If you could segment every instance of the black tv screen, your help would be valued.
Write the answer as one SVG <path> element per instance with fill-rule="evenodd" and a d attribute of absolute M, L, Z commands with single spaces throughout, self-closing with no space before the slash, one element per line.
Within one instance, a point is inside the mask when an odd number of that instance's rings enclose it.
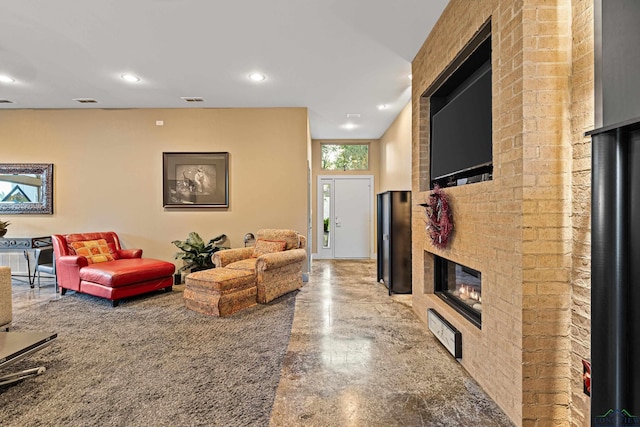
<path fill-rule="evenodd" d="M 472 170 L 492 164 L 492 75 L 490 65 L 472 77 L 461 86 L 461 90 L 457 93 L 438 111 L 431 117 L 431 177 L 433 181 L 454 175 L 461 177 L 473 176 Z M 470 172 L 465 174 L 461 172 Z"/>

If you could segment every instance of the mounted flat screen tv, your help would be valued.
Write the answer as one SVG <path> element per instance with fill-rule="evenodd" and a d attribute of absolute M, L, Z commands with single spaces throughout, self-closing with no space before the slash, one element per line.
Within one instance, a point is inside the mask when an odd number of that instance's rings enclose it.
<path fill-rule="evenodd" d="M 492 164 L 492 129 L 491 70 L 490 66 L 485 69 L 465 87 L 439 111 L 431 119 L 431 172 L 432 180 L 439 180 L 455 174 L 464 174 L 480 167 Z"/>
<path fill-rule="evenodd" d="M 430 164 L 431 183 L 444 187 L 464 184 L 492 179 L 492 83 L 491 60 L 491 40 L 490 36 L 478 44 L 475 50 L 466 58 L 433 94 L 430 98 L 431 111 L 430 146 L 431 159 Z"/>

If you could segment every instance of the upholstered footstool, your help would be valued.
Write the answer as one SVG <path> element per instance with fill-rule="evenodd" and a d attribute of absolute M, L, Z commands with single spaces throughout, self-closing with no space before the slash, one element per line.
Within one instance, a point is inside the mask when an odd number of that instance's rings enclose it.
<path fill-rule="evenodd" d="M 6 266 L 0 266 L 0 329 L 7 330 L 12 321 L 12 294 L 11 271 L 10 267 Z"/>
<path fill-rule="evenodd" d="M 189 274 L 185 280 L 185 289 L 183 294 L 185 306 L 190 309 L 205 314 L 215 316 L 228 316 L 240 310 L 256 305 L 257 291 L 255 280 L 255 276 L 252 272 L 222 268 L 215 268 Z"/>

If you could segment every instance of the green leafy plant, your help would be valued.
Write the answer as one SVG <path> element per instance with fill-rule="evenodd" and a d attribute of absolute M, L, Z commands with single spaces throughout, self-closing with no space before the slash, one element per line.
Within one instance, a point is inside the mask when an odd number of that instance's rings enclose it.
<path fill-rule="evenodd" d="M 324 233 L 329 232 L 329 218 L 324 218 Z"/>
<path fill-rule="evenodd" d="M 10 222 L 6 221 L 1 221 L 0 219 L 0 237 L 4 236 L 6 234 L 8 227 L 10 224 Z"/>
<path fill-rule="evenodd" d="M 195 232 L 191 232 L 185 241 L 175 240 L 171 243 L 183 251 L 175 254 L 175 259 L 183 259 L 184 265 L 177 270 L 180 272 L 194 268 L 201 269 L 214 268 L 211 258 L 212 254 L 220 250 L 230 249 L 221 245 L 228 237 L 224 234 L 215 237 L 205 244 L 204 240 Z"/>
<path fill-rule="evenodd" d="M 369 144 L 322 144 L 321 149 L 321 162 L 323 170 L 367 170 L 369 167 Z"/>

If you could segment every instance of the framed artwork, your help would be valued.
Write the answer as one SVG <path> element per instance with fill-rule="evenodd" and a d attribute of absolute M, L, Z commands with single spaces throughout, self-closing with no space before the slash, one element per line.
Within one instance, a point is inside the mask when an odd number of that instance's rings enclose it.
<path fill-rule="evenodd" d="M 53 164 L 39 164 L 0 164 L 0 215 L 13 214 L 53 214 Z"/>
<path fill-rule="evenodd" d="M 201 152 L 192 153 L 178 152 L 163 152 L 163 206 L 174 208 L 209 207 L 228 207 L 228 162 L 229 154 L 225 152 L 213 152 L 209 153 Z"/>

